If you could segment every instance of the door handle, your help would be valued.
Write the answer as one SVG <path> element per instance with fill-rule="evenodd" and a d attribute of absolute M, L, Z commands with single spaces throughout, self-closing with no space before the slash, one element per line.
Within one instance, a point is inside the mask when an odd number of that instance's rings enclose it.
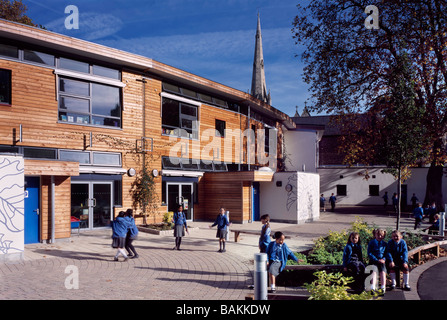
<path fill-rule="evenodd" d="M 96 206 L 96 198 L 93 198 L 91 199 L 92 203 L 92 207 L 95 208 Z"/>
<path fill-rule="evenodd" d="M 35 211 L 38 216 L 40 214 L 40 210 L 38 208 L 35 210 L 33 210 L 34 213 Z"/>

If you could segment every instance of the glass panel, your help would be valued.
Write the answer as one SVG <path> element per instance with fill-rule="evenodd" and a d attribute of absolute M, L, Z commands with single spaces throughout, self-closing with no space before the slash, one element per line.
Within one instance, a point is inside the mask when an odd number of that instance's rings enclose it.
<path fill-rule="evenodd" d="M 80 228 L 87 228 L 89 227 L 88 223 L 89 211 L 88 201 L 89 197 L 89 184 L 71 184 L 71 216 L 73 216 L 80 220 Z"/>
<path fill-rule="evenodd" d="M 69 97 L 61 97 L 60 102 L 60 109 L 62 109 L 83 113 L 89 113 L 90 106 L 89 100 L 85 99 Z M 79 121 L 74 121 L 77 122 Z"/>
<path fill-rule="evenodd" d="M 78 61 L 65 58 L 60 58 L 59 61 L 59 67 L 63 69 L 65 69 L 86 73 L 90 73 L 89 67 L 90 69 L 90 67 L 88 63 L 86 63 Z"/>
<path fill-rule="evenodd" d="M 0 70 L 0 103 L 7 104 L 11 104 L 11 71 L 9 70 Z"/>
<path fill-rule="evenodd" d="M 163 157 L 162 160 L 162 168 L 165 169 L 181 169 L 181 166 L 180 159 L 176 158 L 172 158 L 172 162 L 170 158 L 171 157 Z"/>
<path fill-rule="evenodd" d="M 93 197 L 92 201 L 93 211 L 93 228 L 109 226 L 111 219 L 111 211 L 112 205 L 111 201 L 112 185 L 110 184 L 93 184 Z"/>
<path fill-rule="evenodd" d="M 65 112 L 59 112 L 59 120 L 61 121 L 73 123 L 84 124 L 89 124 L 90 122 L 90 117 L 86 115 L 81 115 L 73 113 Z"/>
<path fill-rule="evenodd" d="M 189 106 L 190 105 L 181 104 L 181 112 L 182 114 L 191 116 L 197 118 L 197 107 Z"/>
<path fill-rule="evenodd" d="M 121 74 L 119 70 L 108 68 L 96 65 L 93 65 L 93 74 L 96 75 L 114 79 L 121 80 Z"/>
<path fill-rule="evenodd" d="M 17 59 L 18 57 L 18 49 L 17 47 L 1 44 L 0 45 L 0 55 L 15 58 Z"/>
<path fill-rule="evenodd" d="M 117 127 L 117 128 L 121 126 L 121 120 L 116 118 L 109 118 L 103 117 L 93 116 L 92 124 L 96 125 L 109 126 L 113 127 Z"/>
<path fill-rule="evenodd" d="M 168 185 L 168 189 L 167 193 L 168 199 L 167 203 L 168 207 L 168 212 L 176 212 L 178 208 L 179 204 L 178 202 L 179 200 L 179 185 L 169 184 Z"/>
<path fill-rule="evenodd" d="M 222 162 L 220 163 L 214 163 L 214 170 L 217 171 L 228 171 L 227 168 L 226 163 Z"/>
<path fill-rule="evenodd" d="M 163 89 L 166 91 L 168 91 L 176 93 L 180 93 L 180 90 L 178 86 L 175 86 L 167 83 L 163 83 Z"/>
<path fill-rule="evenodd" d="M 121 164 L 121 155 L 119 154 L 105 153 L 100 153 L 94 152 L 93 155 L 93 164 L 96 165 L 109 165 L 120 166 Z"/>
<path fill-rule="evenodd" d="M 194 159 L 184 159 L 182 162 L 183 169 L 186 170 L 198 170 L 199 168 L 199 161 Z"/>
<path fill-rule="evenodd" d="M 27 158 L 46 159 L 56 159 L 56 150 L 52 149 L 29 148 L 24 148 L 24 157 Z"/>
<path fill-rule="evenodd" d="M 90 96 L 90 87 L 89 83 L 85 82 L 77 81 L 74 80 L 61 78 L 60 81 L 60 86 L 59 88 L 61 92 L 72 93 L 70 94 L 80 95 L 88 97 Z"/>
<path fill-rule="evenodd" d="M 121 117 L 121 112 L 120 88 L 114 87 L 98 84 L 92 84 L 92 112 L 93 114 L 110 116 L 115 117 Z"/>
<path fill-rule="evenodd" d="M 204 94 L 201 94 L 199 95 L 201 100 L 211 103 L 213 102 L 212 97 Z"/>
<path fill-rule="evenodd" d="M 181 87 L 182 94 L 189 97 L 196 98 L 197 98 L 197 93 L 194 91 L 188 89 L 182 88 Z"/>
<path fill-rule="evenodd" d="M 178 127 L 179 125 L 179 106 L 178 102 L 175 101 L 170 99 L 163 98 L 162 115 L 162 124 L 165 125 L 173 127 Z"/>
<path fill-rule="evenodd" d="M 192 190 L 192 185 L 186 184 L 182 184 L 181 187 L 182 191 L 181 192 L 181 198 L 183 202 L 184 211 L 187 220 L 192 220 L 193 203 Z"/>
<path fill-rule="evenodd" d="M 54 56 L 52 55 L 36 51 L 26 50 L 24 50 L 24 60 L 38 63 L 53 66 L 55 65 Z"/>
<path fill-rule="evenodd" d="M 78 162 L 81 164 L 90 164 L 90 153 L 86 152 L 70 151 L 62 150 L 59 152 L 59 156 L 60 160 L 71 161 Z"/>
<path fill-rule="evenodd" d="M 220 106 L 227 107 L 227 105 L 226 101 L 216 98 L 212 98 L 214 99 L 214 103 Z"/>

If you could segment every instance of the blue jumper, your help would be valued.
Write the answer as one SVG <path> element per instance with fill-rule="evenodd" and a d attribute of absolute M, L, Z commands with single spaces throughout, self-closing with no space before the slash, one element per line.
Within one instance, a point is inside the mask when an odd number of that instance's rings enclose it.
<path fill-rule="evenodd" d="M 136 226 L 134 218 L 129 216 L 124 217 L 125 221 L 126 220 L 128 227 L 128 231 L 130 238 L 131 239 L 135 239 L 137 236 L 139 231 L 138 230 L 137 226 Z"/>
<path fill-rule="evenodd" d="M 379 243 L 376 239 L 374 239 L 369 242 L 367 251 L 369 259 L 370 259 L 370 263 L 378 262 L 378 260 L 383 259 L 385 259 L 385 253 L 387 245 L 385 241 L 381 240 Z"/>
<path fill-rule="evenodd" d="M 277 241 L 272 241 L 268 246 L 266 251 L 268 258 L 269 261 L 274 261 L 276 260 L 281 262 L 281 266 L 279 270 L 279 272 L 283 271 L 286 265 L 288 258 L 297 262 L 299 262 L 297 258 L 294 254 L 288 247 L 285 242 L 281 245 L 276 242 Z"/>
<path fill-rule="evenodd" d="M 116 218 L 112 223 L 112 232 L 113 230 L 112 237 L 115 238 L 125 238 L 127 234 L 128 228 L 128 224 L 127 220 L 123 217 L 116 217 Z"/>
<path fill-rule="evenodd" d="M 213 227 L 217 225 L 218 230 L 227 230 L 227 225 L 228 227 L 229 223 L 228 219 L 226 215 L 223 215 L 219 214 L 216 219 L 214 223 L 211 227 Z"/>
<path fill-rule="evenodd" d="M 343 256 L 343 266 L 346 268 L 351 261 L 351 259 L 355 254 L 357 257 L 358 261 L 363 262 L 363 258 L 361 245 L 357 243 L 356 244 L 352 243 L 348 243 L 345 247 L 344 249 Z"/>
<path fill-rule="evenodd" d="M 392 239 L 388 242 L 387 246 L 386 255 L 387 262 L 393 262 L 397 264 L 400 263 L 407 263 L 408 265 L 408 248 L 406 242 L 402 239 L 400 239 L 397 243 L 393 240 Z"/>
<path fill-rule="evenodd" d="M 271 231 L 270 227 L 267 227 L 267 225 L 263 225 L 261 235 L 259 239 L 259 247 L 264 251 L 266 250 L 271 241 L 271 236 L 270 238 L 271 232 Z"/>
<path fill-rule="evenodd" d="M 175 212 L 173 216 L 174 224 L 177 225 L 184 225 L 187 229 L 187 224 L 186 217 L 184 213 L 185 212 Z"/>
<path fill-rule="evenodd" d="M 413 214 L 414 218 L 422 220 L 422 219 L 424 215 L 424 211 L 422 207 L 417 207 L 413 210 Z"/>

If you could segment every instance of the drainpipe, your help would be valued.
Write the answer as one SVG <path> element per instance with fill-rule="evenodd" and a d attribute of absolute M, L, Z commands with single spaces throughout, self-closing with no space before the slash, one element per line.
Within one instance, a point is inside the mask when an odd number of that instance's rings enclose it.
<path fill-rule="evenodd" d="M 54 176 L 51 176 L 51 201 L 51 243 L 54 244 L 55 242 L 55 180 Z"/>

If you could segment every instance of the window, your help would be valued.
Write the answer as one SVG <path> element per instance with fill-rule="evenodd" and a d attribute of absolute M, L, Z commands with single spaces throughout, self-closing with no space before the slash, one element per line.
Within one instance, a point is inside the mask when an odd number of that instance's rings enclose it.
<path fill-rule="evenodd" d="M 265 147 L 264 151 L 265 153 L 269 153 L 270 149 L 270 129 L 267 127 L 265 127 L 264 130 L 265 139 L 265 143 L 264 147 Z"/>
<path fill-rule="evenodd" d="M 71 151 L 64 150 L 60 150 L 59 153 L 59 159 L 62 160 L 69 161 L 78 162 L 81 164 L 90 164 L 90 154 L 89 152 Z"/>
<path fill-rule="evenodd" d="M 168 98 L 163 98 L 162 113 L 162 133 L 164 134 L 197 139 L 198 137 L 198 107 L 181 102 L 176 101 Z"/>
<path fill-rule="evenodd" d="M 9 70 L 0 69 L 0 104 L 4 104 L 11 105 L 11 71 Z"/>
<path fill-rule="evenodd" d="M 337 196 L 346 196 L 347 194 L 347 186 L 345 185 L 338 185 L 336 186 L 337 192 Z"/>
<path fill-rule="evenodd" d="M 12 58 L 18 59 L 18 53 L 19 51 L 17 47 L 1 44 L 0 45 L 0 55 Z"/>
<path fill-rule="evenodd" d="M 59 120 L 64 122 L 113 127 L 121 127 L 121 92 L 120 88 L 107 85 L 84 81 L 70 79 L 61 77 L 59 81 Z"/>
<path fill-rule="evenodd" d="M 216 119 L 215 121 L 216 135 L 217 136 L 224 138 L 225 136 L 226 122 L 221 120 Z"/>
<path fill-rule="evenodd" d="M 90 67 L 88 63 L 83 62 L 65 58 L 59 58 L 59 68 L 64 69 L 80 72 L 85 73 L 90 73 Z"/>
<path fill-rule="evenodd" d="M 369 185 L 369 195 L 372 196 L 379 196 L 379 185 Z"/>
<path fill-rule="evenodd" d="M 23 50 L 24 55 L 23 58 L 26 61 L 28 61 L 36 63 L 43 64 L 51 66 L 55 66 L 55 59 L 53 55 L 31 50 Z"/>
<path fill-rule="evenodd" d="M 25 158 L 44 159 L 57 159 L 57 153 L 56 149 L 50 149 L 38 148 L 26 147 L 23 149 L 23 153 Z"/>

